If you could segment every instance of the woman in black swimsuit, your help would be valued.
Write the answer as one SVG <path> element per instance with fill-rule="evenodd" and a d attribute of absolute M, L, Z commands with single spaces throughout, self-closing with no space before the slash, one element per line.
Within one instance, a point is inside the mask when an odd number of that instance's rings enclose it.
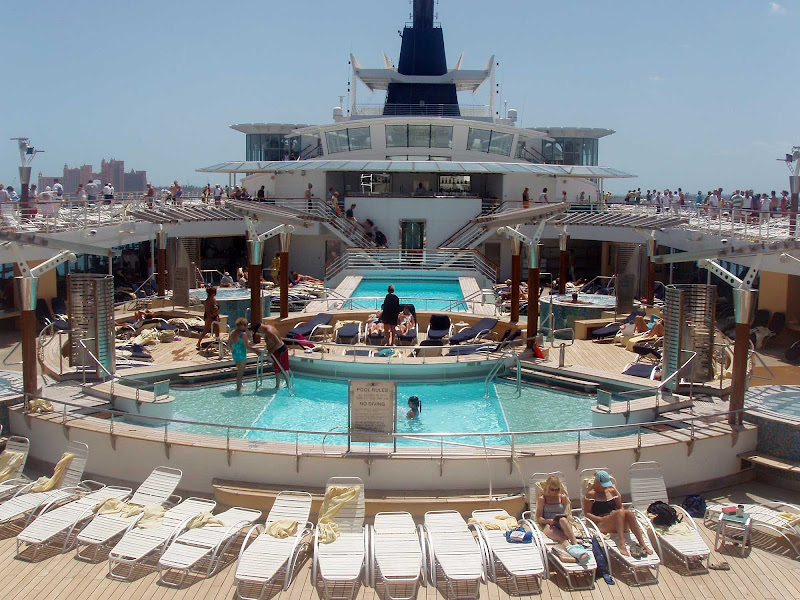
<path fill-rule="evenodd" d="M 618 547 L 621 554 L 626 555 L 630 554 L 625 542 L 625 534 L 628 530 L 634 535 L 644 552 L 652 555 L 652 550 L 645 541 L 642 531 L 633 512 L 622 508 L 622 503 L 620 495 L 614 485 L 608 472 L 600 469 L 595 475 L 593 484 L 583 499 L 583 511 L 585 516 L 597 525 L 598 529 L 603 533 L 617 533 L 619 538 Z"/>

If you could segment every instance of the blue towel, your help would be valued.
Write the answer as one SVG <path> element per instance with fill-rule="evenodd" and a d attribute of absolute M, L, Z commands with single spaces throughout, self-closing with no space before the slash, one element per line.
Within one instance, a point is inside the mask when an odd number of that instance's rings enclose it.
<path fill-rule="evenodd" d="M 508 542 L 513 543 L 532 543 L 532 533 L 526 530 L 522 527 L 517 527 L 519 528 L 505 532 L 505 536 Z"/>

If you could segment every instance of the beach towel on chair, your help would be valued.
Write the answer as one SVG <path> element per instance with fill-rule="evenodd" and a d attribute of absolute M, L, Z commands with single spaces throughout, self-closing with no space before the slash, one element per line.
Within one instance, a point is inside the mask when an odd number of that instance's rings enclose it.
<path fill-rule="evenodd" d="M 24 459 L 24 453 L 5 451 L 0 456 L 0 482 L 4 481 L 15 475 L 17 472 Z"/>
<path fill-rule="evenodd" d="M 327 490 L 323 504 L 321 509 L 318 527 L 319 539 L 321 543 L 331 543 L 337 539 L 339 535 L 338 525 L 333 521 L 345 504 L 354 499 L 358 493 L 357 489 L 353 487 L 346 487 L 332 486 Z"/>
<path fill-rule="evenodd" d="M 53 476 L 49 477 L 44 476 L 39 478 L 33 485 L 30 490 L 33 492 L 46 492 L 52 490 L 58 486 L 72 460 L 76 457 L 71 453 L 64 453 L 54 468 Z"/>
<path fill-rule="evenodd" d="M 288 519 L 276 520 L 268 526 L 266 533 L 269 535 L 276 538 L 283 539 L 293 536 L 297 532 L 298 524 L 297 520 Z"/>
<path fill-rule="evenodd" d="M 223 521 L 216 517 L 211 512 L 205 511 L 194 517 L 189 520 L 186 526 L 187 529 L 194 529 L 208 526 L 211 527 L 220 527 L 225 525 Z"/>

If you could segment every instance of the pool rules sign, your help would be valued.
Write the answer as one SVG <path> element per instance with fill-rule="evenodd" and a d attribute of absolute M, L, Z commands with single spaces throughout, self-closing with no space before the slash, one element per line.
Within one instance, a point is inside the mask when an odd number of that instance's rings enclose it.
<path fill-rule="evenodd" d="M 349 422 L 350 442 L 392 442 L 392 434 L 396 429 L 396 418 L 397 386 L 395 381 L 360 381 L 350 380 L 349 385 Z"/>

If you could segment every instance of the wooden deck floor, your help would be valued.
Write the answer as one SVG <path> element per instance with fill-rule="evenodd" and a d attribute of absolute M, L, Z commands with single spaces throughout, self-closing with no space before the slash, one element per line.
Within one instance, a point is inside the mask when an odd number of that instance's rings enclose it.
<path fill-rule="evenodd" d="M 227 565 L 209 579 L 189 578 L 179 590 L 158 584 L 153 560 L 149 565 L 137 570 L 131 580 L 123 582 L 107 578 L 107 562 L 87 563 L 75 559 L 74 551 L 67 554 L 42 552 L 35 562 L 15 558 L 15 536 L 19 529 L 12 526 L 0 529 L 0 598 L 36 598 L 40 600 L 70 599 L 91 600 L 99 599 L 118 600 L 153 598 L 166 600 L 190 598 L 200 600 L 232 600 L 234 596 L 234 577 L 237 546 L 229 552 Z M 738 598 L 780 600 L 800 597 L 800 562 L 790 557 L 756 547 L 746 558 L 740 557 L 733 546 L 727 545 L 721 553 L 712 552 L 712 564 L 725 560 L 732 566 L 730 571 L 711 571 L 707 574 L 692 577 L 684 576 L 670 566 L 662 567 L 658 585 L 637 588 L 628 586 L 624 577 L 616 577 L 617 584 L 611 587 L 599 579 L 594 590 L 583 592 L 568 592 L 558 578 L 545 581 L 541 597 L 547 599 L 647 600 L 700 599 L 728 600 Z M 285 592 L 277 590 L 267 597 L 285 600 L 317 600 L 320 594 L 312 584 L 310 574 L 310 561 L 306 559 L 291 587 Z M 796 501 L 796 495 L 755 483 L 708 495 L 709 499 L 718 500 L 750 501 L 765 496 L 788 496 Z M 502 588 L 492 583 L 481 586 L 480 598 L 490 600 L 507 600 L 510 595 Z M 380 600 L 385 596 L 372 588 L 361 586 L 356 600 Z M 418 600 L 441 600 L 445 597 L 429 585 L 420 589 Z M 700 529 L 710 548 L 714 541 L 714 531 L 700 524 Z M 751 491 L 754 487 L 761 493 L 754 495 Z"/>

